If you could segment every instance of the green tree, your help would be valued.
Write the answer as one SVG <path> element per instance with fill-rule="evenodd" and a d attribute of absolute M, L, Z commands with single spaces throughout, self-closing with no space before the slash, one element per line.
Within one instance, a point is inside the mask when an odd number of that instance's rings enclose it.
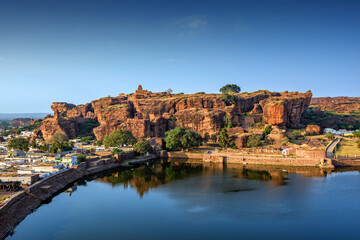
<path fill-rule="evenodd" d="M 112 151 L 112 155 L 119 154 L 123 153 L 125 151 L 123 151 L 118 148 L 113 148 Z"/>
<path fill-rule="evenodd" d="M 170 88 L 165 91 L 170 94 L 174 91 Z"/>
<path fill-rule="evenodd" d="M 214 142 L 216 142 L 217 138 L 217 135 L 216 134 L 212 134 L 211 136 L 211 140 Z"/>
<path fill-rule="evenodd" d="M 335 139 L 334 133 L 333 135 L 331 132 L 327 132 L 325 135 L 325 137 L 332 141 L 333 140 Z"/>
<path fill-rule="evenodd" d="M 272 129 L 272 125 L 267 125 L 264 130 L 262 134 L 263 138 L 264 138 L 269 134 L 271 133 Z"/>
<path fill-rule="evenodd" d="M 260 145 L 261 141 L 260 137 L 256 135 L 253 135 L 249 136 L 249 137 L 247 141 L 247 146 L 250 147 L 255 148 L 253 147 L 258 147 Z"/>
<path fill-rule="evenodd" d="M 201 135 L 196 132 L 190 130 L 186 130 L 185 133 L 181 139 L 181 144 L 183 149 L 189 149 L 189 148 L 201 145 L 202 141 Z"/>
<path fill-rule="evenodd" d="M 97 140 L 96 143 L 97 146 L 101 146 L 103 144 L 101 140 Z"/>
<path fill-rule="evenodd" d="M 66 134 L 59 132 L 57 132 L 51 136 L 47 142 L 49 144 L 54 144 L 56 142 L 64 142 L 69 140 L 68 136 Z"/>
<path fill-rule="evenodd" d="M 84 154 L 80 154 L 78 155 L 77 156 L 77 163 L 85 162 L 86 160 L 86 155 Z"/>
<path fill-rule="evenodd" d="M 224 101 L 227 106 L 229 106 L 235 104 L 237 99 L 237 96 L 226 93 L 223 93 L 221 97 L 223 101 Z"/>
<path fill-rule="evenodd" d="M 106 148 L 109 147 L 114 147 L 121 146 L 125 144 L 128 145 L 132 145 L 136 143 L 137 141 L 130 131 L 126 130 L 119 129 L 114 131 L 113 132 L 104 138 L 103 143 Z"/>
<path fill-rule="evenodd" d="M 189 130 L 185 130 L 185 129 L 181 127 L 177 127 L 171 130 L 170 130 L 165 133 L 166 137 L 165 136 L 166 147 L 167 149 L 172 150 L 182 149 L 182 150 L 191 148 L 192 147 L 198 146 L 201 144 L 202 140 L 201 136 L 197 133 L 193 131 Z"/>
<path fill-rule="evenodd" d="M 208 141 L 210 138 L 210 136 L 208 132 L 207 131 L 204 135 L 204 136 L 203 140 L 204 138 L 204 142 L 208 142 Z"/>
<path fill-rule="evenodd" d="M 20 138 L 14 138 L 9 140 L 8 144 L 8 148 L 11 149 L 26 151 L 30 150 L 29 149 L 29 141 L 27 139 L 19 137 Z"/>
<path fill-rule="evenodd" d="M 135 144 L 134 144 L 133 148 L 135 152 L 136 152 L 143 155 L 152 150 L 152 148 L 148 142 L 146 141 L 140 141 Z"/>
<path fill-rule="evenodd" d="M 166 148 L 170 150 L 176 150 L 181 148 L 182 147 L 181 143 L 181 139 L 182 137 L 185 133 L 186 132 L 184 128 L 180 127 L 177 127 L 173 129 L 166 132 L 165 133 L 165 138 Z"/>
<path fill-rule="evenodd" d="M 225 128 L 223 128 L 220 132 L 219 144 L 222 148 L 227 149 L 228 145 L 229 145 L 229 141 L 230 141 L 229 137 L 227 133 L 227 129 Z"/>
<path fill-rule="evenodd" d="M 73 142 L 65 141 L 67 142 L 61 141 L 63 142 L 57 141 L 56 142 L 52 144 L 49 152 L 52 153 L 54 153 L 68 151 L 72 150 L 74 146 L 74 144 Z"/>
<path fill-rule="evenodd" d="M 228 84 L 226 85 L 222 87 L 221 87 L 219 91 L 222 93 L 230 93 L 228 92 L 238 93 L 242 90 L 241 89 L 238 85 L 234 84 Z"/>

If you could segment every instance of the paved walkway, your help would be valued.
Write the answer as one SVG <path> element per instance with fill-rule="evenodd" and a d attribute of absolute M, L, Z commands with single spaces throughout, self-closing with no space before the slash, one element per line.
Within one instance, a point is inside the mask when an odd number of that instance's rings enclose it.
<path fill-rule="evenodd" d="M 336 146 L 340 141 L 342 139 L 339 137 L 337 137 L 327 146 L 326 151 L 326 157 L 329 158 L 333 158 L 333 154 L 332 153 L 334 150 Z"/>

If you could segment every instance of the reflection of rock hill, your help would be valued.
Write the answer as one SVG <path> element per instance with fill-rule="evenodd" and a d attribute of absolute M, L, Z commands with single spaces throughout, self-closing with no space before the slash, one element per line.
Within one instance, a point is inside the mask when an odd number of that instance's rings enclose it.
<path fill-rule="evenodd" d="M 201 167 L 198 165 L 194 166 L 187 164 L 164 163 L 162 164 L 155 164 L 151 166 L 143 166 L 133 170 L 120 171 L 115 173 L 110 176 L 107 176 L 98 180 L 114 185 L 122 184 L 126 189 L 129 185 L 136 190 L 141 197 L 152 188 L 156 188 L 157 186 L 162 185 L 174 180 L 181 179 L 187 177 L 192 173 L 198 173 L 201 171 Z"/>
<path fill-rule="evenodd" d="M 93 129 L 95 136 L 100 139 L 117 129 L 128 129 L 139 139 L 163 136 L 165 131 L 179 126 L 196 131 L 203 135 L 206 131 L 210 134 L 218 133 L 224 124 L 224 116 L 228 115 L 235 125 L 241 125 L 244 121 L 244 117 L 253 118 L 258 122 L 262 119 L 266 123 L 282 126 L 296 126 L 299 122 L 301 116 L 310 103 L 312 95 L 310 91 L 303 93 L 277 93 L 263 90 L 252 93 L 235 94 L 237 103 L 227 107 L 220 94 L 193 94 L 189 95 L 183 94 L 154 93 L 144 90 L 140 87 L 135 93 L 128 95 L 121 94 L 116 97 L 105 97 L 86 104 L 77 106 L 66 103 L 54 103 L 51 108 L 54 112 L 54 118 L 47 118 L 43 122 L 38 135 L 42 134 L 46 141 L 54 132 L 62 132 L 72 137 L 76 137 L 81 130 L 78 125 L 82 123 L 95 122 L 101 125 Z"/>

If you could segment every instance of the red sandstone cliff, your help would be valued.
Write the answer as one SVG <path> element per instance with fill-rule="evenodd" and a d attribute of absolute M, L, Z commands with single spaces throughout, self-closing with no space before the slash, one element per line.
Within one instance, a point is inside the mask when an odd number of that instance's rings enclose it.
<path fill-rule="evenodd" d="M 89 120 L 97 121 L 100 125 L 93 129 L 95 136 L 100 140 L 116 129 L 128 129 L 139 139 L 164 136 L 165 131 L 179 126 L 202 133 L 217 134 L 224 125 L 224 117 L 226 116 L 236 125 L 240 126 L 249 122 L 262 121 L 275 125 L 292 127 L 297 126 L 302 114 L 310 104 L 311 92 L 303 93 L 276 93 L 262 90 L 257 92 L 236 94 L 237 100 L 235 104 L 227 107 L 220 94 L 193 94 L 189 95 L 181 94 L 172 95 L 168 93 L 153 93 L 139 88 L 135 93 L 128 95 L 121 94 L 116 97 L 108 97 L 99 99 L 86 104 L 77 106 L 65 103 L 53 103 L 54 118 L 48 118 L 43 121 L 40 129 L 45 141 L 56 132 L 66 133 L 70 138 L 76 136 L 79 130 L 79 123 Z"/>

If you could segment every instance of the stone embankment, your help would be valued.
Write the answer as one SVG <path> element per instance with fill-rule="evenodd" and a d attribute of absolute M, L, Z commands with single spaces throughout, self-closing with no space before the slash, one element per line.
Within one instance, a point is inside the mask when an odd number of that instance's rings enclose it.
<path fill-rule="evenodd" d="M 12 196 L 8 202 L 0 209 L 0 239 L 3 239 L 9 235 L 22 220 L 30 213 L 40 206 L 41 204 L 50 199 L 57 193 L 63 189 L 68 185 L 86 176 L 101 172 L 115 168 L 120 167 L 121 163 L 112 159 L 102 159 L 91 164 L 83 163 L 79 164 L 76 168 L 70 168 L 37 182 Z"/>
<path fill-rule="evenodd" d="M 293 157 L 282 157 L 274 155 L 265 156 L 248 154 L 239 154 L 228 152 L 222 152 L 210 151 L 207 153 L 199 153 L 177 152 L 171 152 L 161 151 L 158 156 L 168 158 L 178 158 L 197 159 L 201 159 L 205 162 L 224 163 L 232 163 L 260 165 L 277 165 L 300 166 L 308 166 L 312 167 L 323 166 L 332 166 L 331 160 L 325 158 L 325 152 L 320 153 L 315 155 L 311 153 L 311 154 Z"/>

